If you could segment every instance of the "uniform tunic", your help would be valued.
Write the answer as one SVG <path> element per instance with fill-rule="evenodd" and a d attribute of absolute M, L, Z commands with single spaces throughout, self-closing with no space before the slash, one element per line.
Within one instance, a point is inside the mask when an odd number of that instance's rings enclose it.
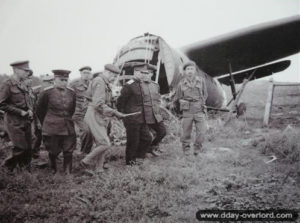
<path fill-rule="evenodd" d="M 76 106 L 75 111 L 73 117 L 73 119 L 84 119 L 85 114 L 87 110 L 88 105 L 88 101 L 86 97 L 86 92 L 88 89 L 88 82 L 84 82 L 81 78 L 71 82 L 69 86 L 70 88 L 74 89 L 74 90 L 76 94 Z"/>
<path fill-rule="evenodd" d="M 30 128 L 32 120 L 29 120 L 28 117 L 22 117 L 20 112 L 24 111 L 33 110 L 33 101 L 30 95 L 27 87 L 22 83 L 18 81 L 13 77 L 11 77 L 2 84 L 0 91 L 0 110 L 5 111 L 4 124 L 5 128 L 14 146 L 24 150 L 31 149 L 31 137 L 27 136 L 32 134 Z"/>

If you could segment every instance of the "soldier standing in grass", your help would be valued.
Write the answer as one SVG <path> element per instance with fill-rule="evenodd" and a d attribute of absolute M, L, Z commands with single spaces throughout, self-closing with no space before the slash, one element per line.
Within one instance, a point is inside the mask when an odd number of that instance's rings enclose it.
<path fill-rule="evenodd" d="M 133 62 L 132 65 L 134 74 L 134 78 L 128 81 L 123 87 L 120 95 L 117 101 L 117 106 L 118 110 L 124 113 L 128 113 L 141 112 L 141 114 L 125 118 L 124 123 L 126 130 L 127 141 L 126 148 L 126 165 L 140 164 L 144 158 L 150 147 L 152 139 L 149 129 L 149 125 L 158 123 L 162 121 L 162 117 L 156 107 L 152 104 L 157 102 L 155 98 L 159 98 L 159 94 L 158 90 L 159 88 L 158 84 L 152 82 L 150 78 L 145 78 L 145 75 L 149 75 L 149 72 L 156 70 L 156 67 L 150 64 L 142 62 Z"/>
<path fill-rule="evenodd" d="M 148 69 L 148 73 L 144 73 L 144 82 L 149 83 L 150 89 L 151 98 L 153 107 L 153 111 L 157 114 L 156 116 L 158 119 L 153 123 L 148 125 L 152 131 L 153 130 L 155 132 L 155 136 L 150 145 L 148 152 L 154 156 L 159 156 L 158 152 L 162 152 L 163 151 L 159 149 L 159 145 L 162 140 L 166 135 L 166 128 L 163 121 L 161 114 L 161 107 L 160 109 L 161 102 L 160 89 L 159 85 L 155 82 L 150 79 L 153 75 L 154 70 Z"/>
<path fill-rule="evenodd" d="M 43 140 L 46 148 L 49 153 L 49 159 L 53 173 L 57 173 L 56 160 L 60 152 L 63 152 L 64 159 L 63 164 L 64 172 L 68 174 L 71 173 L 72 167 L 72 154 L 76 146 L 76 136 L 72 117 L 74 113 L 76 105 L 76 95 L 73 89 L 67 87 L 70 71 L 66 70 L 53 70 L 54 76 L 54 86 L 48 87 L 41 93 L 37 103 L 37 115 L 42 125 Z"/>
<path fill-rule="evenodd" d="M 93 136 L 88 126 L 84 121 L 84 117 L 87 110 L 88 105 L 88 101 L 86 97 L 85 97 L 91 78 L 92 73 L 91 75 L 92 68 L 88 66 L 85 66 L 79 69 L 79 71 L 81 76 L 79 79 L 75 80 L 70 83 L 70 87 L 74 89 L 76 93 L 76 107 L 75 112 L 73 116 L 73 119 L 78 130 L 80 138 L 81 144 L 81 152 L 86 154 L 90 152 L 93 145 L 93 140 L 94 142 Z"/>
<path fill-rule="evenodd" d="M 182 131 L 183 129 L 181 140 L 184 153 L 188 155 L 190 151 L 191 135 L 194 122 L 196 129 L 196 136 L 194 144 L 194 155 L 196 156 L 202 150 L 202 146 L 204 139 L 206 128 L 206 123 L 205 104 L 207 97 L 207 90 L 204 78 L 196 74 L 196 64 L 191 61 L 183 64 L 184 77 L 180 82 L 177 87 L 175 96 L 174 100 L 176 108 L 182 112 Z"/>
<path fill-rule="evenodd" d="M 17 165 L 27 168 L 30 172 L 31 155 L 32 145 L 32 134 L 31 125 L 33 118 L 33 101 L 30 95 L 27 87 L 24 82 L 28 77 L 32 75 L 32 71 L 29 67 L 29 61 L 22 61 L 10 64 L 13 69 L 13 75 L 7 80 L 3 83 L 0 89 L 0 109 L 5 112 L 4 121 L 5 130 L 8 134 L 9 138 L 12 142 L 13 146 L 12 156 L 6 160 L 4 164 L 8 169 L 8 170 L 13 171 Z"/>
<path fill-rule="evenodd" d="M 108 124 L 110 119 L 115 116 L 121 119 L 124 115 L 116 110 L 112 108 L 112 93 L 110 85 L 116 79 L 120 72 L 120 70 L 115 66 L 111 64 L 106 64 L 104 72 L 93 79 L 88 88 L 86 97 L 90 100 L 86 114 L 84 120 L 87 124 L 95 140 L 96 146 L 79 164 L 84 168 L 90 168 L 95 165 L 97 172 L 103 172 L 103 168 L 105 157 L 106 151 L 110 148 L 111 144 L 110 140 L 107 133 Z"/>

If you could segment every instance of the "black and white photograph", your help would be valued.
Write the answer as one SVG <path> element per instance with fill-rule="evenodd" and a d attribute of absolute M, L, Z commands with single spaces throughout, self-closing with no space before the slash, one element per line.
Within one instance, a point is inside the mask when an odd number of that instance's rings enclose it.
<path fill-rule="evenodd" d="M 300 0 L 79 0 L 0 0 L 0 223 L 112 223 L 131 222 L 178 223 L 215 222 L 300 222 Z"/>

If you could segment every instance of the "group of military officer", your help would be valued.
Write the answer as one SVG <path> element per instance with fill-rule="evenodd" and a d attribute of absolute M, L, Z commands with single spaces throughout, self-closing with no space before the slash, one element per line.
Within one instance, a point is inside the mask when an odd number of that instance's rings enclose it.
<path fill-rule="evenodd" d="M 80 162 L 80 166 L 85 169 L 94 169 L 99 172 L 103 171 L 105 167 L 104 163 L 106 153 L 111 146 L 109 135 L 110 121 L 113 117 L 123 120 L 126 131 L 127 140 L 126 147 L 126 165 L 140 165 L 148 153 L 158 157 L 160 151 L 157 147 L 166 134 L 166 130 L 161 113 L 160 102 L 159 85 L 151 80 L 156 70 L 156 66 L 143 62 L 130 62 L 133 72 L 133 76 L 123 87 L 114 107 L 112 101 L 112 87 L 121 72 L 118 67 L 111 64 L 105 65 L 103 72 L 92 73 L 92 67 L 86 66 L 79 69 L 81 77 L 68 84 L 70 70 L 53 70 L 53 75 L 43 76 L 43 86 L 36 90 L 29 85 L 33 72 L 30 68 L 28 60 L 10 64 L 13 69 L 13 75 L 2 84 L 0 91 L 0 110 L 5 112 L 4 124 L 9 137 L 13 145 L 12 156 L 5 160 L 4 166 L 12 172 L 17 166 L 30 170 L 31 157 L 38 157 L 39 148 L 42 142 L 48 152 L 50 164 L 53 173 L 57 173 L 56 158 L 63 151 L 63 171 L 69 174 L 72 170 L 72 154 L 76 147 L 76 134 L 80 136 L 81 152 L 86 155 Z M 183 65 L 184 76 L 177 88 L 174 103 L 177 112 L 182 115 L 182 124 L 183 132 L 181 140 L 184 153 L 188 154 L 190 150 L 192 128 L 194 122 L 196 129 L 196 138 L 194 148 L 194 156 L 201 152 L 205 131 L 205 104 L 207 93 L 205 82 L 201 75 L 197 75 L 196 65 L 192 61 Z M 151 136 L 151 131 L 155 133 L 155 139 Z"/>

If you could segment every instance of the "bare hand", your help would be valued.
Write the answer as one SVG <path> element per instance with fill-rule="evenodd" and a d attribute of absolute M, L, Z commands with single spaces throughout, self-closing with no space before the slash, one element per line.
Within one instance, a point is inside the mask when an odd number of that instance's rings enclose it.
<path fill-rule="evenodd" d="M 24 111 L 21 111 L 21 116 L 24 117 L 28 115 L 28 112 Z"/>
<path fill-rule="evenodd" d="M 28 110 L 28 115 L 29 119 L 33 119 L 33 112 L 30 110 Z"/>

